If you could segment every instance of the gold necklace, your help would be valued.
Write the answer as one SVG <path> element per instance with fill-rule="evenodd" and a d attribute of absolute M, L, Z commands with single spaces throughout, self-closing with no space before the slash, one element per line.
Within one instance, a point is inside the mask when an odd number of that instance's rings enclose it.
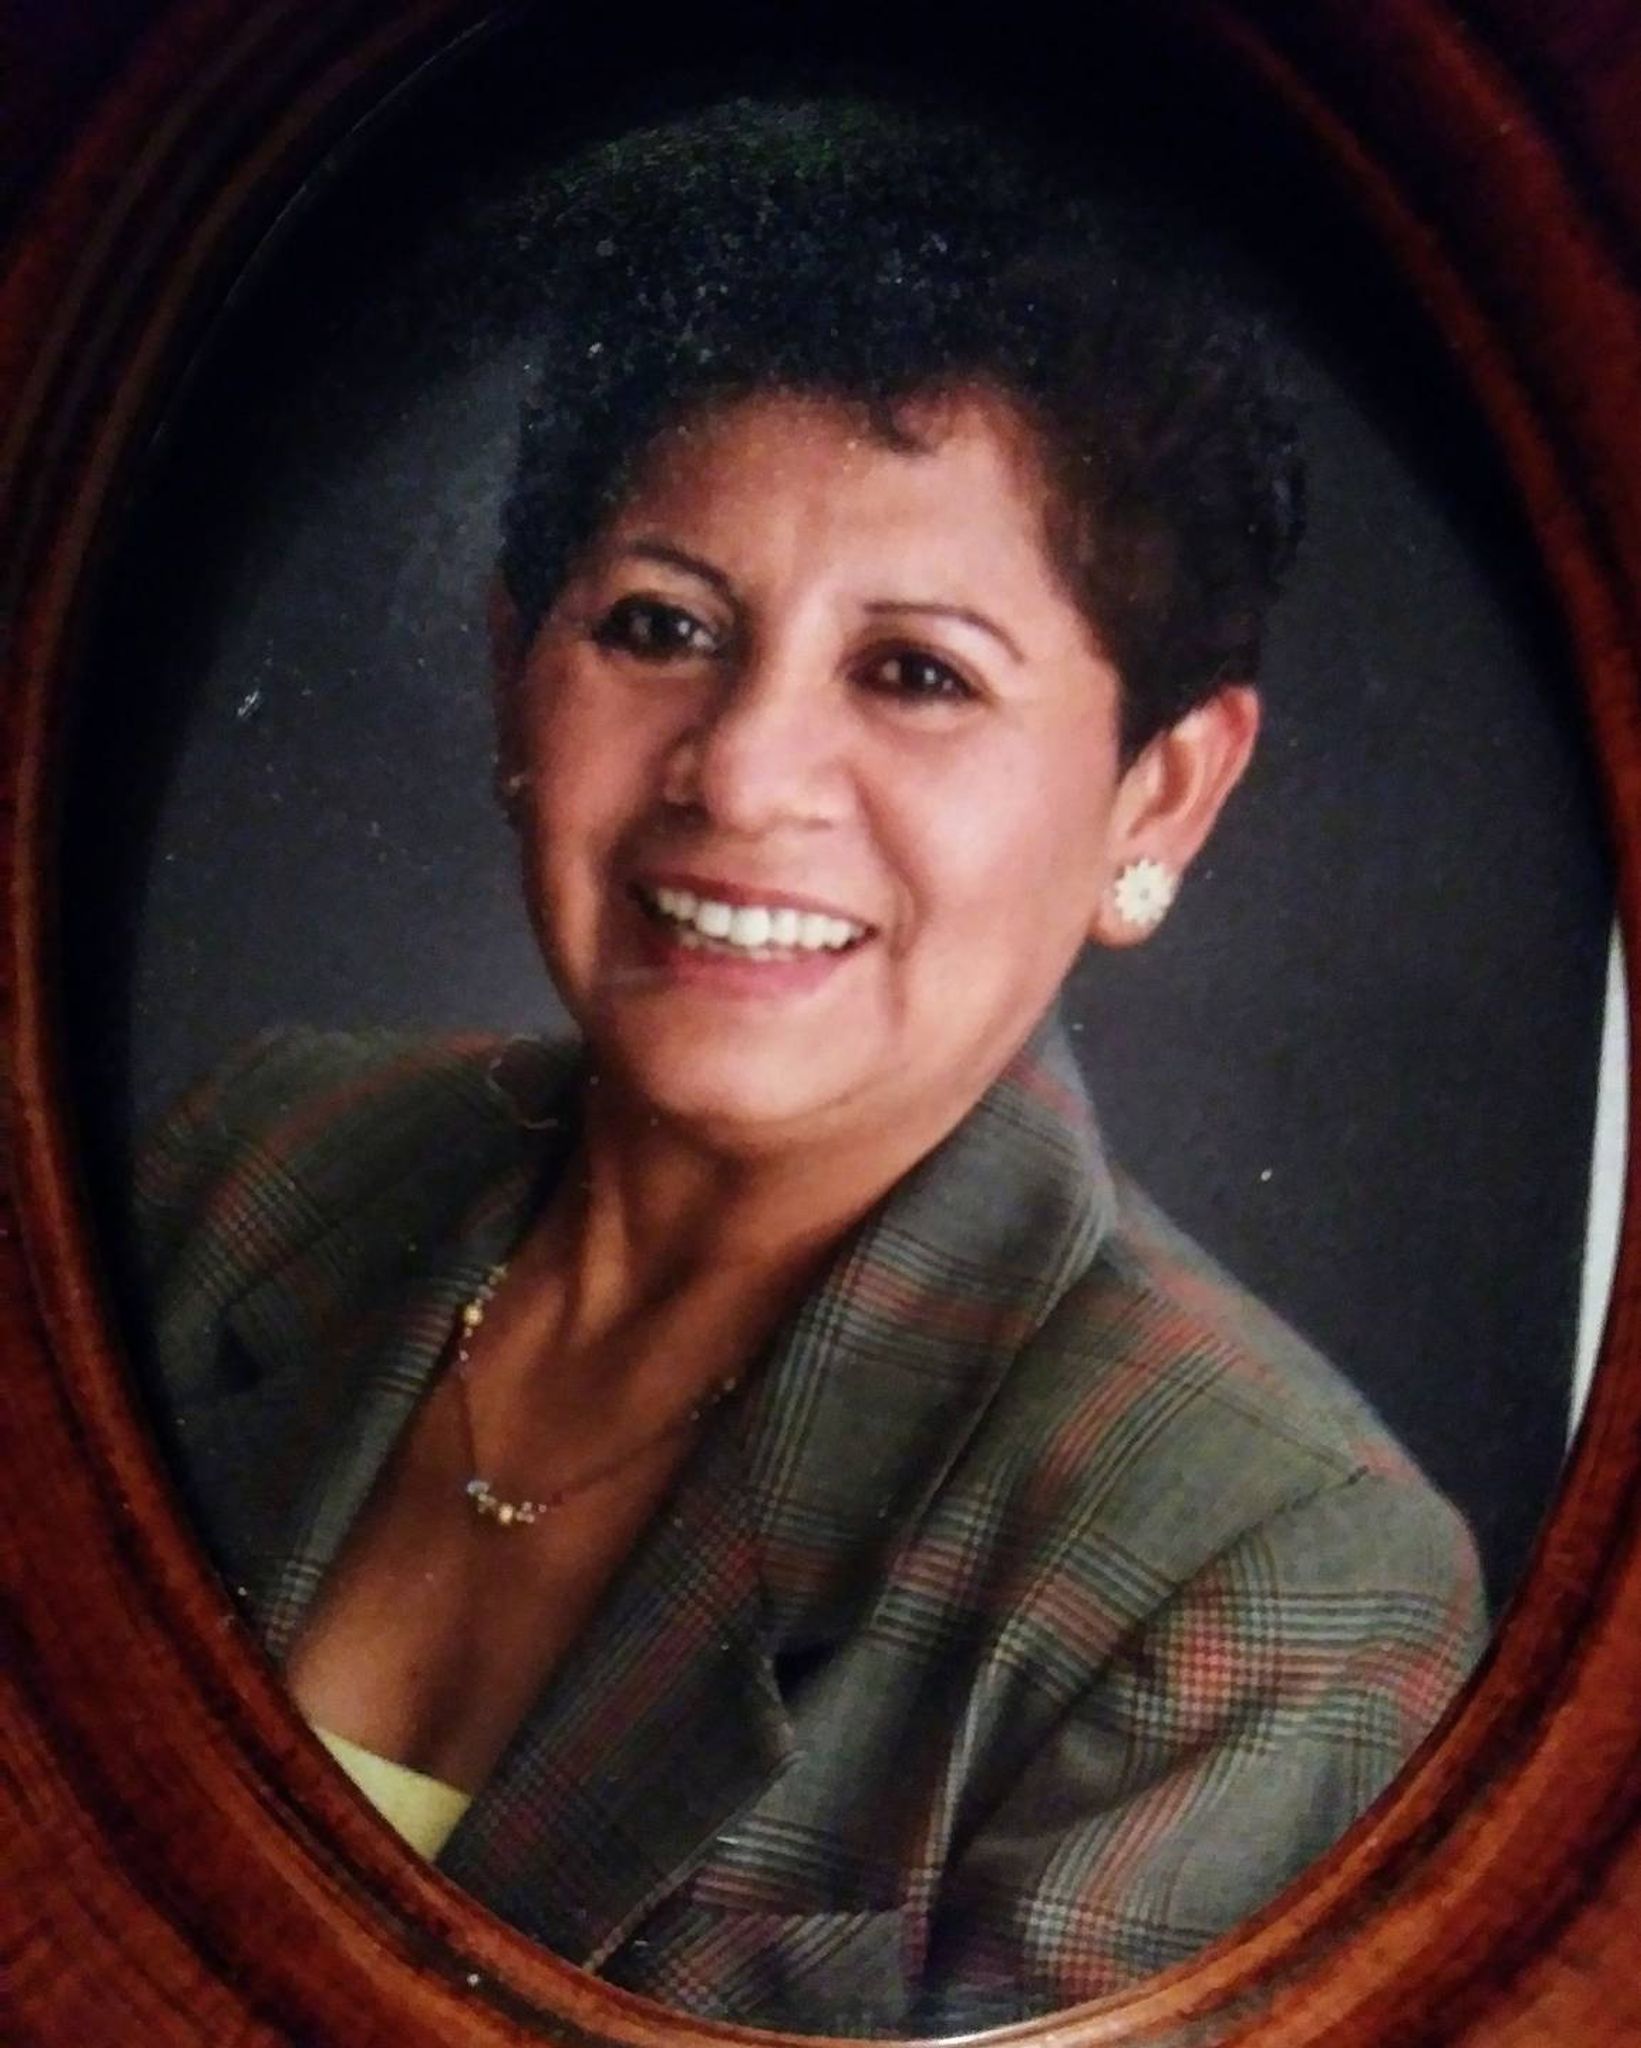
<path fill-rule="evenodd" d="M 738 1374 L 725 1377 L 702 1399 L 655 1430 L 539 1498 L 509 1499 L 497 1493 L 489 1480 L 479 1474 L 475 1431 L 469 1395 L 469 1353 L 494 1295 L 507 1270 L 505 1262 L 493 1267 L 460 1314 L 460 1332 L 453 1364 L 461 1405 L 471 1475 L 462 1489 L 475 1514 L 502 1527 L 529 1526 L 570 1499 L 588 1491 L 631 1464 L 646 1451 L 700 1421 L 730 1395 L 740 1382 Z"/>

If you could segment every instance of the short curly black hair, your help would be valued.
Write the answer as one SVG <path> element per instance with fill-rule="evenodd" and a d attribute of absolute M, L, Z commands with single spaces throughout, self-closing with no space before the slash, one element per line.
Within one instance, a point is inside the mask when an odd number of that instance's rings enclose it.
<path fill-rule="evenodd" d="M 888 446 L 917 448 L 897 414 L 911 400 L 970 389 L 1009 400 L 1032 429 L 1045 471 L 1045 545 L 1122 681 L 1122 747 L 1130 755 L 1224 684 L 1257 674 L 1265 617 L 1292 559 L 1303 520 L 1303 478 L 1293 416 L 1262 324 L 1225 285 L 1201 240 L 1180 247 L 1178 219 L 1082 193 L 1060 168 L 964 123 L 851 100 L 774 104 L 738 100 L 609 143 L 558 172 L 534 198 L 521 243 L 540 250 L 538 360 L 503 518 L 502 578 L 529 632 L 541 622 L 581 549 L 616 510 L 657 436 L 687 414 L 777 389 L 854 403 Z"/>

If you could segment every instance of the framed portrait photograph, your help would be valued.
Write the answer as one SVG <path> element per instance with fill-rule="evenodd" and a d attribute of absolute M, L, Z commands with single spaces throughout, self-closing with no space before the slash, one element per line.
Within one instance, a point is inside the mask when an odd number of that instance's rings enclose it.
<path fill-rule="evenodd" d="M 1592 5 L 1553 37 L 1504 0 L 1465 31 L 1429 0 L 1377 12 L 1203 0 L 929 29 L 906 12 L 730 5 L 636 30 L 566 7 L 365 0 L 319 13 L 200 0 L 56 49 L 14 145 L 20 196 L 3 296 L 7 565 L 7 1567 L 19 2038 L 47 2042 L 1049 2038 L 1068 2043 L 1620 2041 L 1641 2024 L 1617 1931 L 1637 1899 L 1636 1343 L 1626 1165 L 1641 396 L 1641 189 L 1612 119 L 1641 34 Z"/>

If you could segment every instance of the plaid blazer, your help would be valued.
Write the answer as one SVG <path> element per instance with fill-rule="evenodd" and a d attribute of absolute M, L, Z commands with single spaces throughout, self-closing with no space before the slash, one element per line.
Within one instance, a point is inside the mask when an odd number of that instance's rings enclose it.
<path fill-rule="evenodd" d="M 1083 2001 L 1186 1957 L 1271 1897 L 1368 1805 L 1444 1709 L 1482 1640 L 1480 1580 L 1467 1530 L 1359 1399 L 1309 1347 L 1219 1271 L 1106 1164 L 1070 1055 L 1047 1026 L 949 1138 L 888 1195 L 777 1338 L 745 1395 L 715 1415 L 663 1508 L 438 1859 L 453 1880 L 557 1954 L 692 2014 L 837 2034 L 964 2031 Z M 260 1039 L 171 1118 L 146 1153 L 137 1191 L 154 1341 L 180 1466 L 211 1548 L 280 1658 L 440 1358 L 461 1305 L 520 1233 L 572 1142 L 580 1056 L 571 1049 L 295 1032 Z"/>

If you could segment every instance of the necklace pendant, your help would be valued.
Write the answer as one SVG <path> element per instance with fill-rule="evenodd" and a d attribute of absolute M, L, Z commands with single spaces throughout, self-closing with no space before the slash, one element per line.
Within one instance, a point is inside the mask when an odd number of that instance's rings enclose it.
<path fill-rule="evenodd" d="M 476 1514 L 482 1518 L 493 1520 L 502 1528 L 516 1525 L 529 1526 L 536 1521 L 541 1504 L 528 1500 L 514 1502 L 497 1495 L 486 1479 L 476 1476 L 468 1481 L 464 1490 Z"/>

